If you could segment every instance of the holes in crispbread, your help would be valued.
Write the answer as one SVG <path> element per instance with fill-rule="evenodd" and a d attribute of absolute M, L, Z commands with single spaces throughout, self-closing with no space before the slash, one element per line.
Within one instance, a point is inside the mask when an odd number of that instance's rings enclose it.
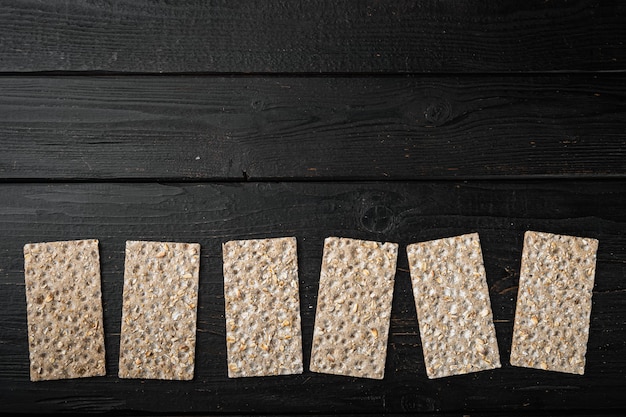
<path fill-rule="evenodd" d="M 53 242 L 24 245 L 25 277 L 28 304 L 29 338 L 29 348 L 31 352 L 31 380 L 39 380 L 73 378 L 88 376 L 104 375 L 104 345 L 102 326 L 102 311 L 99 292 L 92 297 L 87 297 L 86 290 L 88 286 L 99 289 L 100 283 L 97 240 L 83 241 Z M 88 340 L 89 345 L 101 347 L 99 351 L 95 349 L 87 350 L 81 349 L 82 340 Z M 88 329 L 89 335 L 81 330 Z M 92 323 L 99 323 L 94 329 Z"/>
<path fill-rule="evenodd" d="M 195 342 L 199 245 L 164 242 L 136 242 L 128 241 L 126 249 L 126 260 L 119 375 L 123 378 L 180 379 L 188 380 L 193 377 Z M 184 343 L 189 353 L 180 361 L 177 343 Z M 158 355 L 172 356 L 172 361 L 158 360 Z M 125 336 L 133 334 L 139 336 L 133 339 Z"/>
<path fill-rule="evenodd" d="M 257 376 L 302 373 L 302 360 L 296 246 L 295 238 L 279 238 L 277 239 L 234 241 L 223 244 L 224 276 L 224 286 L 226 302 L 228 369 L 229 377 Z"/>
<path fill-rule="evenodd" d="M 391 307 L 391 297 L 397 252 L 397 244 L 375 242 L 341 238 L 327 238 L 325 242 L 313 344 L 311 371 L 381 379 L 383 375 L 386 356 L 386 344 L 389 322 L 389 311 Z M 359 356 L 363 354 L 371 358 L 364 362 Z"/>
<path fill-rule="evenodd" d="M 407 247 L 414 296 L 424 353 L 426 368 L 429 377 L 433 378 L 499 367 L 499 358 L 492 319 L 479 242 L 477 233 L 415 244 Z M 473 344 L 478 337 L 484 343 L 479 347 Z"/>
<path fill-rule="evenodd" d="M 511 354 L 511 364 L 521 366 L 580 374 L 584 373 L 584 357 L 586 350 L 593 283 L 594 279 L 597 240 L 592 239 L 528 231 L 525 235 L 517 305 Z"/>

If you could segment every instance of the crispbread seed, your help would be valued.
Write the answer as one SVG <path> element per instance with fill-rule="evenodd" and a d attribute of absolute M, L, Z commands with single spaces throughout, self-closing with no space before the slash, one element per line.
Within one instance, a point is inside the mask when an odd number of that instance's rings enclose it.
<path fill-rule="evenodd" d="M 294 237 L 269 239 L 230 241 L 223 245 L 227 356 L 228 364 L 228 377 L 233 378 L 242 377 L 299 374 L 303 372 L 296 242 Z"/>
<path fill-rule="evenodd" d="M 30 377 L 32 381 L 51 380 L 105 375 L 105 352 L 101 295 L 100 266 L 97 240 L 79 240 L 75 241 L 48 242 L 28 244 L 24 246 L 24 258 L 30 362 Z"/>
<path fill-rule="evenodd" d="M 591 308 L 592 293 L 595 276 L 596 254 L 598 243 L 596 239 L 576 237 L 529 231 L 525 234 L 510 361 L 512 365 L 584 375 Z"/>
<path fill-rule="evenodd" d="M 189 380 L 193 378 L 195 359 L 196 329 L 200 245 L 187 243 L 127 241 L 126 248 L 119 369 L 118 373 L 120 378 L 160 379 L 168 380 Z"/>
<path fill-rule="evenodd" d="M 315 372 L 378 379 L 384 377 L 390 319 L 398 245 L 394 243 L 386 243 L 334 237 L 330 237 L 325 239 L 313 340 L 310 370 Z"/>
<path fill-rule="evenodd" d="M 478 233 L 412 244 L 407 247 L 408 257 L 427 375 L 430 379 L 486 370 L 500 367 L 500 361 L 479 239 Z"/>

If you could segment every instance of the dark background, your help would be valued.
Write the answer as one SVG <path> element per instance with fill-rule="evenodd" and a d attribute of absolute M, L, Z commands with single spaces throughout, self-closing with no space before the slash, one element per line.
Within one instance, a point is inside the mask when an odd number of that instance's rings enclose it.
<path fill-rule="evenodd" d="M 626 414 L 626 2 L 591 0 L 519 1 L 487 0 L 363 1 L 279 0 L 147 1 L 62 1 L 4 0 L 0 8 L 0 412 L 220 413 L 263 414 L 403 413 L 523 415 Z M 28 242 L 99 238 L 100 242 L 107 363 L 107 377 L 30 383 L 29 375 L 22 246 Z M 202 246 L 195 380 L 189 382 L 117 379 L 124 243 L 128 239 L 199 242 Z M 298 243 L 305 371 L 303 375 L 231 380 L 227 379 L 221 243 L 229 239 L 296 236 Z M 308 371 L 323 239 L 330 235 L 400 243 L 385 380 L 381 381 L 317 374 Z M 434 380 L 426 378 L 405 250 L 406 244 L 471 232 L 480 234 L 503 368 L 495 370 Z M 511 367 L 508 363 L 523 234 L 528 229 L 600 239 L 585 376 Z"/>

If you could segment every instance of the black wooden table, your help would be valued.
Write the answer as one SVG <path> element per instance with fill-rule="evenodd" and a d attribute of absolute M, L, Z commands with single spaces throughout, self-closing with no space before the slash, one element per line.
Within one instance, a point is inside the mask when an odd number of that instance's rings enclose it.
<path fill-rule="evenodd" d="M 118 0 L 50 1 L 4 0 L 0 6 L 0 412 L 48 412 L 306 414 L 356 413 L 523 414 L 623 414 L 626 408 L 626 3 L 617 0 L 493 1 L 306 1 L 272 0 L 259 4 L 245 0 L 179 1 Z M 100 242 L 107 363 L 107 377 L 30 383 L 22 247 L 24 243 L 96 237 Z M 118 379 L 117 375 L 125 240 L 174 240 L 202 244 L 195 380 L 187 382 Z M 229 239 L 296 236 L 298 243 L 305 372 L 301 375 L 231 380 L 227 378 L 221 243 Z M 578 376 L 513 367 L 508 364 L 523 235 L 526 229 L 598 238 L 600 242 L 585 376 Z M 434 380 L 426 378 L 405 250 L 406 244 L 470 232 L 480 233 L 503 368 L 491 371 Z M 308 371 L 323 240 L 329 235 L 400 243 L 385 379 L 381 381 L 316 374 Z"/>

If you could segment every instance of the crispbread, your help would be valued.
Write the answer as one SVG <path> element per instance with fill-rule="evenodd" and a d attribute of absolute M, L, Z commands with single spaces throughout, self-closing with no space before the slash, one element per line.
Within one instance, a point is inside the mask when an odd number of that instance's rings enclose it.
<path fill-rule="evenodd" d="M 72 241 L 33 243 L 24 245 L 25 277 L 30 365 L 30 379 L 34 381 L 64 379 L 105 375 L 105 355 L 99 257 L 97 240 L 78 240 Z"/>
<path fill-rule="evenodd" d="M 126 248 L 119 368 L 119 378 L 132 378 L 178 380 L 191 380 L 194 374 L 200 244 L 186 243 L 127 241 Z"/>
<path fill-rule="evenodd" d="M 398 248 L 397 244 L 368 241 L 345 238 L 330 237 L 325 239 L 313 340 L 310 370 L 315 372 L 378 379 L 384 378 L 388 335 Z"/>
<path fill-rule="evenodd" d="M 407 251 L 427 374 L 429 379 L 499 368 L 500 362 L 497 344 L 478 233 L 464 235 L 414 244 L 407 246 Z"/>
<path fill-rule="evenodd" d="M 226 326 L 226 336 L 228 359 L 228 377 L 233 378 L 242 377 L 299 374 L 303 372 L 301 325 L 299 301 L 296 237 L 231 241 L 223 244 L 223 261 Z"/>
<path fill-rule="evenodd" d="M 510 361 L 511 365 L 578 374 L 584 374 L 594 280 L 598 240 L 589 238 L 584 238 L 529 231 L 525 234 Z"/>

